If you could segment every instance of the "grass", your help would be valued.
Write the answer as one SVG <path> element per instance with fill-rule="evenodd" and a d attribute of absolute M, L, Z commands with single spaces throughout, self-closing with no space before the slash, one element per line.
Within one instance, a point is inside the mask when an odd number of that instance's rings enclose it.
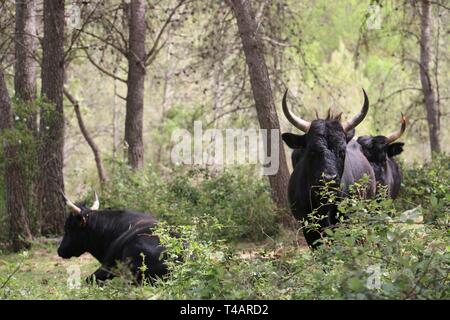
<path fill-rule="evenodd" d="M 0 299 L 49 299 L 53 300 L 66 299 L 159 299 L 158 293 L 151 286 L 144 287 L 124 286 L 124 282 L 117 278 L 104 287 L 94 286 L 85 284 L 84 279 L 97 269 L 101 264 L 87 252 L 78 258 L 62 259 L 57 255 L 58 241 L 51 239 L 37 239 L 29 250 L 18 254 L 12 253 L 0 256 Z M 267 259 L 274 259 L 283 252 L 289 252 L 293 250 L 308 251 L 301 235 L 295 240 L 296 234 L 293 230 L 284 229 L 277 238 L 271 238 L 258 242 L 237 242 L 233 247 L 234 254 L 240 259 L 249 261 L 255 258 L 263 250 Z M 81 287 L 77 289 L 71 289 L 68 285 L 68 278 L 72 267 L 79 267 L 81 277 Z"/>
<path fill-rule="evenodd" d="M 93 257 L 88 254 L 84 254 L 80 258 L 68 260 L 65 260 L 57 256 L 57 245 L 56 241 L 39 240 L 35 242 L 30 250 L 19 254 L 9 254 L 0 257 L 0 275 L 1 282 L 0 286 L 4 288 L 0 292 L 0 297 L 5 298 L 34 299 L 62 299 L 71 298 L 70 291 L 67 286 L 68 268 L 79 265 L 82 279 L 94 271 L 100 265 Z"/>

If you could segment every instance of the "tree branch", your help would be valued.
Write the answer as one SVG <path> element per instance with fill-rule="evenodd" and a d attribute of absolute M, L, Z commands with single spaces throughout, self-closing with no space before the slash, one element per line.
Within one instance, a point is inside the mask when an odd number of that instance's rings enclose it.
<path fill-rule="evenodd" d="M 120 81 L 124 83 L 126 83 L 128 82 L 124 79 L 119 77 L 108 71 L 95 62 L 88 52 L 89 51 L 85 48 L 84 47 L 84 51 L 86 55 L 86 56 L 91 63 L 92 64 L 100 71 L 110 77 L 116 80 Z"/>
<path fill-rule="evenodd" d="M 145 65 L 147 66 L 150 64 L 147 62 L 155 60 L 150 58 L 153 56 L 157 56 L 155 55 L 161 50 L 159 49 L 158 48 L 159 42 L 165 30 L 170 23 L 174 15 L 179 8 L 183 5 L 186 0 L 180 0 L 177 5 L 173 8 L 161 29 L 160 30 L 154 42 L 152 47 L 147 54 L 145 58 Z"/>
<path fill-rule="evenodd" d="M 86 128 L 80 112 L 79 102 L 64 88 L 64 94 L 69 101 L 70 101 L 74 108 L 80 130 L 83 136 L 90 147 L 94 155 L 95 160 L 100 181 L 102 188 L 107 180 L 107 177 L 101 160 L 100 153 L 98 147 L 90 135 Z"/>

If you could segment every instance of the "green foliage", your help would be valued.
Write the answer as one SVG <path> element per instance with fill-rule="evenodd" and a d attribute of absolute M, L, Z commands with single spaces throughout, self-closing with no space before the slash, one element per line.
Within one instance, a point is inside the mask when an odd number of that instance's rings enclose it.
<path fill-rule="evenodd" d="M 395 209 L 391 200 L 380 197 L 369 200 L 361 200 L 356 190 L 352 196 L 341 201 L 338 208 L 346 219 L 342 218 L 340 226 L 326 230 L 322 246 L 314 252 L 300 250 L 278 243 L 268 250 L 258 250 L 249 258 L 243 258 L 243 254 L 221 243 L 200 241 L 193 228 L 181 229 L 182 238 L 176 239 L 162 236 L 163 243 L 175 253 L 173 257 L 182 254 L 184 259 L 170 264 L 172 272 L 168 280 L 161 282 L 160 298 L 229 299 L 241 298 L 312 299 L 448 299 L 450 295 L 448 274 L 450 269 L 450 251 L 448 245 L 449 236 L 446 229 L 424 224 L 415 216 Z"/>
<path fill-rule="evenodd" d="M 374 199 L 365 200 L 360 197 L 363 181 L 351 188 L 349 197 L 344 199 L 331 198 L 338 206 L 341 214 L 339 226 L 329 228 L 324 232 L 323 245 L 314 251 L 297 243 L 301 230 L 284 229 L 259 244 L 235 243 L 243 239 L 261 239 L 263 235 L 256 224 L 261 223 L 266 230 L 277 222 L 261 219 L 273 212 L 266 184 L 243 169 L 216 174 L 203 170 L 174 173 L 165 179 L 151 167 L 139 175 L 131 173 L 126 167 L 117 165 L 115 176 L 103 194 L 107 206 L 122 206 L 155 213 L 162 220 L 155 231 L 166 248 L 165 255 L 170 273 L 152 285 L 135 286 L 129 271 L 123 264 L 113 271 L 119 276 L 102 287 L 84 284 L 84 279 L 98 267 L 93 258 L 85 256 L 71 261 L 54 260 L 56 245 L 37 243 L 29 254 L 3 256 L 0 265 L 0 297 L 10 299 L 28 298 L 77 299 L 450 299 L 449 281 L 450 257 L 448 222 L 449 207 L 445 204 L 437 217 L 430 214 L 436 204 L 433 198 L 448 199 L 448 184 L 443 180 L 450 174 L 446 159 L 442 157 L 421 168 L 404 169 L 405 180 L 401 199 L 394 201 L 380 194 Z M 82 273 L 80 288 L 71 289 L 67 286 L 67 267 L 78 263 Z M 252 205 L 265 215 L 251 217 L 249 213 Z M 430 186 L 430 192 L 415 193 L 412 186 L 418 190 Z M 329 197 L 330 189 L 325 188 L 322 192 Z M 141 265 L 142 271 L 149 266 Z"/>
<path fill-rule="evenodd" d="M 347 219 L 343 219 L 339 227 L 328 230 L 327 235 L 323 240 L 324 245 L 315 252 L 315 256 L 325 272 L 320 288 L 326 288 L 323 298 L 367 299 L 441 299 L 448 298 L 450 293 L 448 275 L 450 264 L 450 252 L 448 248 L 449 237 L 445 228 L 423 224 L 421 217 L 412 211 L 403 212 L 395 210 L 392 200 L 381 197 L 370 200 L 363 200 L 351 197 L 340 202 L 339 209 Z"/>
<path fill-rule="evenodd" d="M 403 180 L 400 197 L 400 203 L 403 208 L 408 209 L 419 205 L 423 210 L 424 218 L 426 222 L 436 222 L 449 226 L 450 202 L 450 156 L 443 154 L 437 155 L 434 161 L 421 165 L 415 164 L 411 167 L 403 166 Z"/>
<path fill-rule="evenodd" d="M 373 199 L 365 200 L 360 198 L 361 186 L 357 185 L 350 191 L 350 196 L 337 202 L 342 216 L 339 226 L 327 229 L 322 240 L 323 245 L 314 251 L 296 244 L 300 231 L 285 230 L 257 245 L 237 245 L 232 241 L 244 238 L 261 237 L 250 234 L 260 230 L 250 225 L 243 229 L 226 227 L 224 221 L 229 224 L 249 223 L 248 202 L 257 206 L 258 201 L 265 205 L 259 208 L 263 211 L 267 202 L 248 195 L 261 192 L 261 197 L 269 197 L 264 183 L 244 172 L 236 171 L 213 175 L 209 171 L 196 170 L 185 173 L 179 172 L 165 180 L 150 167 L 141 175 L 132 174 L 125 168 L 119 167 L 116 177 L 102 196 L 108 200 L 106 206 L 124 206 L 144 210 L 151 209 L 163 220 L 155 231 L 167 249 L 165 254 L 170 272 L 164 279 L 158 279 L 154 285 L 135 286 L 127 268 L 120 266 L 115 272 L 119 276 L 102 287 L 86 285 L 83 279 L 97 268 L 92 258 L 86 257 L 68 261 L 55 260 L 56 245 L 50 244 L 36 244 L 29 254 L 4 256 L 0 264 L 0 284 L 4 285 L 0 292 L 1 298 L 106 299 L 444 299 L 450 299 L 449 281 L 450 255 L 448 225 L 442 223 L 442 217 L 449 214 L 449 206 L 444 206 L 438 220 L 424 220 L 421 214 L 427 215 L 434 202 L 430 199 L 443 191 L 434 172 L 438 168 L 442 179 L 450 173 L 443 157 L 424 167 L 423 173 L 417 169 L 405 170 L 405 186 L 400 205 L 394 206 L 394 201 L 380 195 Z M 82 271 L 81 287 L 74 289 L 67 288 L 67 266 L 79 264 Z M 429 184 L 434 191 L 417 196 L 408 189 L 413 180 L 416 188 L 421 187 L 413 177 L 434 177 L 435 182 Z M 403 201 L 414 209 L 402 208 Z M 233 215 L 234 210 L 239 211 L 239 215 Z M 215 211 L 214 219 L 210 216 Z"/>
<path fill-rule="evenodd" d="M 228 241 L 251 240 L 260 240 L 276 234 L 279 228 L 277 223 L 279 214 L 271 200 L 269 188 L 265 180 L 258 178 L 244 169 L 227 170 L 220 174 L 211 172 L 205 169 L 194 169 L 187 172 L 175 171 L 166 179 L 160 176 L 153 167 L 148 166 L 144 172 L 133 173 L 125 166 L 118 165 L 117 173 L 108 184 L 102 198 L 106 207 L 130 208 L 152 213 L 161 219 L 172 225 L 187 225 L 196 224 L 202 238 L 214 240 L 223 239 Z"/>
<path fill-rule="evenodd" d="M 38 167 L 38 163 L 37 159 L 38 155 L 39 140 L 36 133 L 32 129 L 32 120 L 37 121 L 32 115 L 37 113 L 40 108 L 46 104 L 38 99 L 31 103 L 26 103 L 16 98 L 12 99 L 13 115 L 13 127 L 9 130 L 7 130 L 0 134 L 0 140 L 5 142 L 18 148 L 18 157 L 12 161 L 17 161 L 21 169 L 23 181 L 25 185 L 23 189 L 28 194 L 25 198 L 28 218 L 31 224 L 32 229 L 35 227 L 36 219 L 33 197 L 33 183 L 36 178 Z M 7 218 L 5 198 L 6 193 L 4 183 L 5 158 L 3 156 L 3 149 L 2 147 L 0 161 L 0 174 L 2 178 L 0 181 L 0 228 L 5 227 Z M 2 235 L 7 235 L 6 229 L 5 232 L 1 232 Z"/>

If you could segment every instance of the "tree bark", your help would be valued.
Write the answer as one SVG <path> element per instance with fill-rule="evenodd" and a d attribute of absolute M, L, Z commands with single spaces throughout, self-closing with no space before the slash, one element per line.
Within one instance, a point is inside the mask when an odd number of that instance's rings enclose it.
<path fill-rule="evenodd" d="M 133 169 L 140 169 L 143 165 L 144 152 L 143 139 L 143 114 L 144 92 L 145 68 L 145 59 L 146 55 L 145 48 L 145 22 L 146 4 L 144 0 L 131 0 L 129 8 L 130 12 L 129 17 L 129 46 L 127 54 L 128 64 L 127 94 L 126 103 L 125 138 L 128 148 L 128 162 Z"/>
<path fill-rule="evenodd" d="M 420 77 L 424 99 L 424 103 L 426 111 L 429 131 L 430 149 L 431 147 L 432 156 L 436 153 L 441 153 L 440 128 L 440 114 L 433 87 L 430 76 L 430 56 L 431 48 L 430 44 L 431 32 L 431 5 L 429 0 L 422 0 L 421 5 L 422 9 L 421 16 L 421 26 L 420 49 Z"/>
<path fill-rule="evenodd" d="M 15 43 L 15 71 L 14 82 L 15 96 L 25 107 L 25 115 L 28 132 L 25 134 L 30 134 L 36 139 L 38 135 L 37 124 L 37 111 L 34 102 L 36 98 L 36 63 L 35 59 L 36 47 L 36 35 L 35 0 L 24 1 L 20 0 L 16 0 L 15 5 L 15 33 L 14 37 Z M 27 208 L 27 217 L 30 217 L 35 208 L 35 200 L 34 192 L 36 176 L 36 165 L 35 152 L 30 152 L 32 147 L 34 149 L 34 140 L 31 145 L 27 143 L 21 147 L 21 151 L 26 154 L 26 162 L 18 168 L 22 173 L 22 194 L 23 200 Z M 28 171 L 28 175 L 24 173 Z"/>
<path fill-rule="evenodd" d="M 262 43 L 258 31 L 258 27 L 256 23 L 251 5 L 250 0 L 231 0 L 229 1 L 234 11 L 249 71 L 250 80 L 258 118 L 261 129 L 280 129 L 279 121 L 277 115 L 272 93 L 268 72 L 263 53 Z M 286 159 L 279 131 L 279 169 L 277 173 L 269 176 L 269 180 L 274 200 L 279 208 L 286 207 L 287 201 L 287 194 L 289 175 Z M 265 152 L 271 154 L 271 142 L 269 133 Z"/>
<path fill-rule="evenodd" d="M 37 206 L 41 232 L 44 235 L 60 234 L 63 230 L 65 219 L 64 208 L 65 210 L 64 200 L 60 192 L 64 190 L 63 163 L 64 131 L 63 97 L 64 75 L 64 0 L 44 0 L 44 26 L 42 72 L 42 96 L 46 104 L 41 110 L 40 117 L 40 137 L 41 143 L 39 153 L 39 176 L 37 190 Z"/>
<path fill-rule="evenodd" d="M 64 93 L 67 98 L 72 104 L 74 108 L 80 130 L 83 136 L 93 152 L 99 177 L 102 189 L 107 179 L 107 178 L 102 162 L 99 149 L 97 145 L 94 141 L 89 133 L 86 128 L 81 114 L 79 104 L 77 100 L 66 90 L 64 90 Z"/>
<path fill-rule="evenodd" d="M 36 41 L 35 0 L 26 1 L 20 0 L 16 0 L 15 35 L 15 75 L 14 79 L 15 95 L 25 103 L 29 103 L 36 98 L 36 64 L 33 56 L 36 50 Z M 36 137 L 37 131 L 37 115 L 36 111 L 29 107 L 29 113 L 27 117 L 27 121 L 28 127 Z"/>
<path fill-rule="evenodd" d="M 8 214 L 10 237 L 12 241 L 12 250 L 19 251 L 25 248 L 28 248 L 32 237 L 31 234 L 26 209 L 26 202 L 24 189 L 25 187 L 22 171 L 19 165 L 19 146 L 15 140 L 10 137 L 9 139 L 4 137 L 2 142 L 3 146 L 5 163 L 4 174 L 5 172 L 6 196 L 6 207 Z M 0 67 L 0 132 L 2 135 L 7 131 L 13 129 L 13 121 L 10 98 L 7 89 L 4 77 L 3 71 Z"/>

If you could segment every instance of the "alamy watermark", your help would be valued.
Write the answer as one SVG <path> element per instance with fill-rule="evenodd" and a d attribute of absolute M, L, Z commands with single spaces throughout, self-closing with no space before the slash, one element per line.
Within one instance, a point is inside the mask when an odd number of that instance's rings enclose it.
<path fill-rule="evenodd" d="M 67 276 L 67 287 L 70 289 L 80 289 L 81 287 L 81 270 L 79 265 L 77 264 L 73 264 L 75 265 L 71 265 L 66 268 Z"/>
<path fill-rule="evenodd" d="M 369 275 L 366 282 L 366 286 L 369 290 L 373 290 L 380 289 L 381 287 L 381 266 L 379 265 L 371 265 L 366 269 L 366 273 L 370 274 Z"/>
<path fill-rule="evenodd" d="M 73 3 L 68 5 L 66 9 L 65 18 L 66 24 L 69 29 L 76 29 L 80 28 L 81 24 L 81 9 L 79 5 L 75 3 Z"/>
<path fill-rule="evenodd" d="M 227 129 L 223 130 L 217 129 L 211 129 L 203 130 L 202 121 L 195 121 L 194 124 L 193 134 L 185 129 L 177 129 L 173 131 L 171 141 L 175 144 L 171 152 L 171 160 L 174 164 L 201 165 L 209 165 L 219 167 L 223 167 L 232 165 L 253 164 L 260 164 L 262 168 L 262 175 L 273 175 L 278 172 L 279 166 L 280 131 L 277 129 Z"/>
<path fill-rule="evenodd" d="M 378 4 L 372 4 L 368 6 L 367 11 L 367 15 L 366 26 L 368 30 L 377 30 L 381 29 L 381 6 Z"/>

